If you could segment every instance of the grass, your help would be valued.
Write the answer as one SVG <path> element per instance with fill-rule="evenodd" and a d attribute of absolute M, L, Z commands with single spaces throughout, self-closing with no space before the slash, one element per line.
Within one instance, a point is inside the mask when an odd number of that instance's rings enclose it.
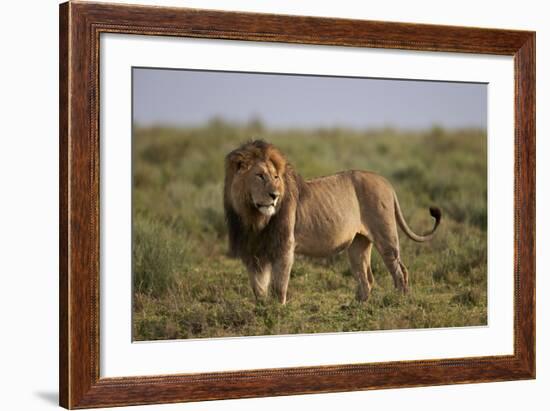
<path fill-rule="evenodd" d="M 133 327 L 135 340 L 146 340 L 422 328 L 486 325 L 487 319 L 487 254 L 486 231 L 487 214 L 486 157 L 486 136 L 484 130 L 447 131 L 437 127 L 423 132 L 399 132 L 391 129 L 363 132 L 339 129 L 267 131 L 259 122 L 238 126 L 214 120 L 202 127 L 181 129 L 163 128 L 137 128 L 134 135 L 133 214 L 133 266 L 134 278 Z M 411 293 L 405 297 L 394 290 L 391 276 L 373 251 L 373 268 L 376 284 L 368 304 L 354 301 L 356 283 L 350 272 L 345 254 L 318 260 L 298 256 L 292 271 L 287 305 L 281 306 L 273 298 L 263 303 L 255 302 L 243 264 L 226 256 L 227 242 L 222 203 L 224 155 L 242 142 L 254 137 L 260 137 L 277 145 L 305 178 L 309 178 L 352 168 L 373 170 L 387 177 L 394 185 L 408 224 L 419 233 L 433 225 L 427 209 L 435 204 L 443 210 L 443 220 L 435 239 L 428 243 L 416 244 L 400 232 L 402 258 L 411 275 Z"/>

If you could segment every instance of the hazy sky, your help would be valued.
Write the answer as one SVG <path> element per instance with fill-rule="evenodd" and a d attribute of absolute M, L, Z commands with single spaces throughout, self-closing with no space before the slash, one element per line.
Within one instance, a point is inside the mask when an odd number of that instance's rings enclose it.
<path fill-rule="evenodd" d="M 388 126 L 407 129 L 429 128 L 435 124 L 450 128 L 473 127 L 486 128 L 487 116 L 487 84 L 419 81 L 267 74 L 133 68 L 133 87 L 134 121 L 140 125 L 166 124 L 173 125 L 200 125 L 214 117 L 219 117 L 232 122 L 245 122 L 255 117 L 260 118 L 268 127 L 326 127 L 339 126 L 357 128 L 384 127 Z"/>

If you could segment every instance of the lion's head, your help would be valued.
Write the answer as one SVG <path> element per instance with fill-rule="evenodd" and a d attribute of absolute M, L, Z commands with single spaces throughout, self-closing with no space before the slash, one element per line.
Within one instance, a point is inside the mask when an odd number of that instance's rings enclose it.
<path fill-rule="evenodd" d="M 264 224 L 268 221 L 270 217 L 277 213 L 286 194 L 285 177 L 287 162 L 280 152 L 273 145 L 257 140 L 252 142 L 246 143 L 226 156 L 226 167 L 225 194 L 230 206 L 237 212 L 245 224 L 252 226 Z"/>
<path fill-rule="evenodd" d="M 244 230 L 258 233 L 264 231 L 272 231 L 285 222 L 289 202 L 295 201 L 295 182 L 291 167 L 279 150 L 272 145 L 260 140 L 255 140 L 244 144 L 226 155 L 225 169 L 224 206 L 229 229 L 230 250 L 233 255 L 239 254 L 239 244 L 241 244 Z"/>

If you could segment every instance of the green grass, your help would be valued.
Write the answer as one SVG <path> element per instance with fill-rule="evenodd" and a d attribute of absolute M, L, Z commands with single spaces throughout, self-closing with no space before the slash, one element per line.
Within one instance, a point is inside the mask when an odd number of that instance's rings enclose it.
<path fill-rule="evenodd" d="M 133 215 L 133 260 L 134 282 L 133 326 L 135 340 L 144 340 L 420 328 L 484 325 L 487 321 L 486 169 L 486 134 L 477 130 L 451 131 L 435 128 L 426 132 L 404 133 L 389 129 L 369 132 L 335 129 L 273 131 L 264 129 L 258 122 L 238 127 L 216 120 L 203 127 L 181 129 L 159 128 L 137 128 L 134 136 Z M 325 175 L 345 169 L 365 169 L 375 171 L 392 181 L 409 225 L 419 233 L 433 225 L 427 209 L 434 204 L 443 210 L 443 220 L 435 239 L 428 243 L 416 244 L 400 232 L 402 258 L 410 273 L 411 293 L 405 297 L 394 290 L 391 277 L 374 251 L 373 268 L 376 285 L 367 304 L 355 302 L 356 283 L 350 273 L 345 253 L 326 259 L 311 259 L 298 256 L 292 271 L 287 305 L 281 306 L 273 298 L 263 303 L 255 302 L 244 267 L 240 261 L 226 258 L 227 242 L 222 203 L 224 155 L 244 141 L 258 136 L 278 146 L 305 178 Z"/>

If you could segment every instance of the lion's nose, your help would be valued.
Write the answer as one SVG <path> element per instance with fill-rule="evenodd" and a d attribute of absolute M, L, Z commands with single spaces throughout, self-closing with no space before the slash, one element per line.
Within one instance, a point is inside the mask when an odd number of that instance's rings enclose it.
<path fill-rule="evenodd" d="M 274 200 L 276 200 L 279 196 L 280 195 L 279 192 L 273 192 L 269 193 L 270 197 Z"/>

